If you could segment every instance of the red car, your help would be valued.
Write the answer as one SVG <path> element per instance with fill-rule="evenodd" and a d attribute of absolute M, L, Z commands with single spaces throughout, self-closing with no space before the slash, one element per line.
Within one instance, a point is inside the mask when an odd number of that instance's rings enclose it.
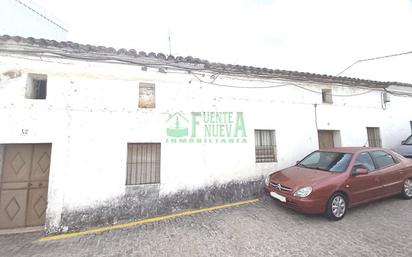
<path fill-rule="evenodd" d="M 412 199 L 412 161 L 390 150 L 379 148 L 351 147 L 343 147 L 316 151 L 310 154 L 293 166 L 271 174 L 265 179 L 265 189 L 271 196 L 286 206 L 301 212 L 311 214 L 319 214 L 323 213 L 332 220 L 339 220 L 343 218 L 348 208 L 385 197 L 399 194 L 406 199 Z"/>

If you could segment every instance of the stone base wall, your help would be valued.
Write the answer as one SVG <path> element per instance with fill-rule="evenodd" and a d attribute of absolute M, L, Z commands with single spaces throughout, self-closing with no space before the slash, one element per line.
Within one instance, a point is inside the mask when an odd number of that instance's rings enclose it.
<path fill-rule="evenodd" d="M 173 213 L 179 211 L 209 207 L 221 204 L 250 199 L 262 196 L 264 183 L 263 177 L 255 180 L 236 182 L 232 182 L 227 184 L 211 186 L 195 191 L 183 191 L 170 195 L 160 197 L 158 185 L 151 185 L 128 187 L 125 195 L 102 204 L 97 207 L 92 207 L 74 211 L 64 209 L 62 215 L 60 225 L 57 229 L 46 226 L 46 233 L 50 234 L 81 230 L 90 227 L 108 225 Z"/>

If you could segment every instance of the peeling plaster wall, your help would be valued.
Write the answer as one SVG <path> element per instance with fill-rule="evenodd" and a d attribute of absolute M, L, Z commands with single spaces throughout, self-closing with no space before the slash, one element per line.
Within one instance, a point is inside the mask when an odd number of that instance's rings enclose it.
<path fill-rule="evenodd" d="M 287 167 L 318 147 L 317 129 L 340 130 L 341 146 L 363 146 L 367 141 L 366 127 L 380 127 L 383 145 L 390 148 L 395 146 L 410 133 L 409 123 L 412 119 L 412 113 L 407 111 L 412 105 L 412 98 L 392 96 L 384 111 L 381 105 L 381 92 L 375 91 L 352 97 L 333 97 L 333 104 L 322 104 L 321 95 L 289 85 L 276 88 L 258 89 L 240 89 L 219 87 L 199 82 L 190 74 L 161 73 L 154 69 L 143 71 L 137 66 L 85 62 L 62 59 L 23 57 L 0 55 L 0 75 L 15 70 L 18 77 L 2 76 L 0 82 L 0 119 L 5 126 L 0 126 L 0 144 L 15 143 L 52 143 L 52 150 L 46 227 L 48 232 L 71 230 L 94 224 L 111 223 L 124 219 L 132 219 L 155 215 L 186 208 L 193 208 L 254 197 L 260 194 L 263 177 L 276 170 Z M 179 111 L 186 113 L 197 112 L 243 112 L 247 136 L 247 143 L 222 144 L 218 143 L 192 144 L 166 143 L 167 113 L 174 113 Z M 161 142 L 161 184 L 154 186 L 126 186 L 127 143 L 139 143 Z M 255 163 L 254 129 L 275 129 L 278 163 Z M 25 99 L 25 86 L 28 73 L 48 74 L 47 99 L 42 100 Z M 156 109 L 138 108 L 140 82 L 155 84 Z M 322 88 L 332 88 L 335 95 L 359 94 L 369 90 L 309 83 L 299 83 L 309 89 L 320 92 Z M 274 84 L 264 82 L 233 79 L 221 76 L 218 83 L 242 86 L 265 86 Z M 315 120 L 315 103 L 318 119 Z"/>

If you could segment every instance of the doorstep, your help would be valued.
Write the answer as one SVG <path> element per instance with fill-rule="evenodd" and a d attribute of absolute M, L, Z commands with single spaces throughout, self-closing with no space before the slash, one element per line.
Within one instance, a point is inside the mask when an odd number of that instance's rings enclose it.
<path fill-rule="evenodd" d="M 39 232 L 44 230 L 44 227 L 42 226 L 37 226 L 33 227 L 26 227 L 22 228 L 6 229 L 0 229 L 0 235 L 20 234 L 23 233 Z"/>

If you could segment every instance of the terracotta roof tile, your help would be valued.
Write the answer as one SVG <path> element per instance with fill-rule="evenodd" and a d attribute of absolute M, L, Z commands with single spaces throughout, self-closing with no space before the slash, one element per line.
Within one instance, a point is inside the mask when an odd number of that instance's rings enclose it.
<path fill-rule="evenodd" d="M 84 55 L 96 57 L 112 57 L 117 59 L 128 58 L 126 61 L 134 61 L 143 65 L 148 65 L 156 63 L 164 66 L 173 65 L 174 67 L 189 68 L 195 67 L 199 70 L 208 71 L 225 74 L 235 74 L 239 76 L 243 74 L 264 76 L 267 78 L 277 78 L 300 81 L 306 81 L 326 83 L 337 83 L 357 86 L 374 87 L 378 87 L 382 88 L 390 85 L 394 85 L 412 87 L 412 84 L 396 82 L 385 82 L 368 80 L 356 78 L 343 77 L 310 73 L 306 72 L 289 71 L 283 70 L 227 64 L 211 62 L 190 56 L 184 57 L 151 52 L 148 54 L 143 51 L 138 52 L 133 49 L 128 50 L 123 48 L 117 50 L 111 47 L 89 45 L 87 44 L 80 44 L 69 41 L 63 42 L 58 42 L 54 40 L 38 39 L 30 37 L 26 38 L 15 36 L 4 35 L 0 37 L 0 51 L 12 51 L 17 52 L 31 49 L 58 54 L 63 52 L 66 56 L 72 54 L 74 58 L 80 58 Z"/>

